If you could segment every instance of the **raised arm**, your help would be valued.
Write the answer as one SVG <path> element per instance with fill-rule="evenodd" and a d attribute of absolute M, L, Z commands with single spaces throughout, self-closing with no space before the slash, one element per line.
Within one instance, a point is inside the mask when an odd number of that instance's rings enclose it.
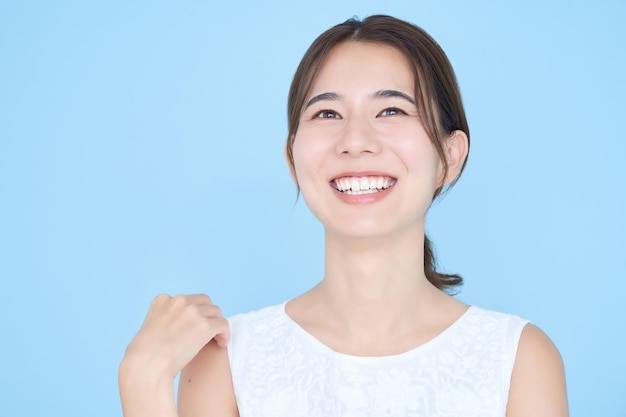
<path fill-rule="evenodd" d="M 527 325 L 523 330 L 520 340 L 512 376 L 506 417 L 565 417 L 569 416 L 563 361 L 556 347 L 544 332 L 534 325 Z"/>
<path fill-rule="evenodd" d="M 215 363 L 224 362 L 228 365 L 225 349 L 229 336 L 228 322 L 222 316 L 218 307 L 213 304 L 207 295 L 195 295 L 170 297 L 166 295 L 159 295 L 153 302 L 141 328 L 129 346 L 119 368 L 119 385 L 124 417 L 178 417 L 174 396 L 174 377 L 202 350 L 208 352 L 208 356 L 215 356 Z M 216 370 L 213 377 L 216 380 L 226 375 Z M 214 349 L 202 349 L 213 339 Z M 207 416 L 222 415 L 208 412 Z M 231 377 L 228 372 L 228 384 Z"/>

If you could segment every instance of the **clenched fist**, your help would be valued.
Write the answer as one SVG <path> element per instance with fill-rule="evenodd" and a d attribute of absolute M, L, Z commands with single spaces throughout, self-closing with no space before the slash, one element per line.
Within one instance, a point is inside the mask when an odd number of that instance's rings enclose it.
<path fill-rule="evenodd" d="M 164 416 L 175 415 L 175 407 L 173 393 L 173 381 L 176 376 L 198 353 L 213 338 L 221 348 L 226 346 L 230 335 L 227 321 L 208 296 L 203 294 L 170 296 L 163 294 L 155 298 L 140 329 L 128 347 L 119 369 L 120 392 L 125 415 L 130 416 L 148 415 L 153 412 Z M 164 402 L 158 405 L 153 402 Z"/>

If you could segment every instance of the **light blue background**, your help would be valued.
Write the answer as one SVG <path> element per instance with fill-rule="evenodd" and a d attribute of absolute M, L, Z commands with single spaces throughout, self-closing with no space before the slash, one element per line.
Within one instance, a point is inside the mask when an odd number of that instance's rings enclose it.
<path fill-rule="evenodd" d="M 120 416 L 116 372 L 125 347 L 139 327 L 151 299 L 158 293 L 207 292 L 227 315 L 280 302 L 308 289 L 322 276 L 322 230 L 301 201 L 294 205 L 296 193 L 282 156 L 286 128 L 286 96 L 292 74 L 306 48 L 321 31 L 354 15 L 389 13 L 421 25 L 442 44 L 458 73 L 473 139 L 468 169 L 456 188 L 432 209 L 427 226 L 445 267 L 467 279 L 460 298 L 469 303 L 522 315 L 543 328 L 556 342 L 565 360 L 572 416 L 626 416 L 625 301 L 625 181 L 626 1 L 516 1 L 503 5 L 485 1 L 350 2 L 271 2 L 145 1 L 139 2 L 3 1 L 0 6 L 0 247 L 1 415 L 10 415 Z"/>

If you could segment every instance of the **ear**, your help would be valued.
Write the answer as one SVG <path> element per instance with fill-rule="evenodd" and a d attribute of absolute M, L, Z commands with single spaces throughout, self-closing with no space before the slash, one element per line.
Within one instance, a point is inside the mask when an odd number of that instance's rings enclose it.
<path fill-rule="evenodd" d="M 469 149 L 469 139 L 464 131 L 456 130 L 446 139 L 444 147 L 448 166 L 448 171 L 443 183 L 448 184 L 455 180 L 459 174 L 467 157 Z"/>
<path fill-rule="evenodd" d="M 287 164 L 289 168 L 290 174 L 296 186 L 298 186 L 297 177 L 296 178 L 295 168 L 292 162 L 292 155 L 289 150 L 289 146 L 290 140 L 288 140 L 287 144 L 285 147 L 285 151 L 284 156 Z"/>

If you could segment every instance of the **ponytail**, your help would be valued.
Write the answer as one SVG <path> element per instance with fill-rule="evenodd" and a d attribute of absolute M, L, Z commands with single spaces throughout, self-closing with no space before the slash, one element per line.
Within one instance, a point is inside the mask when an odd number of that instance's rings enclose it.
<path fill-rule="evenodd" d="M 425 275 L 429 282 L 433 284 L 437 288 L 444 291 L 449 292 L 455 287 L 457 287 L 463 284 L 463 278 L 457 274 L 446 274 L 436 271 L 437 265 L 434 249 L 432 243 L 425 234 L 424 239 L 424 269 Z"/>

